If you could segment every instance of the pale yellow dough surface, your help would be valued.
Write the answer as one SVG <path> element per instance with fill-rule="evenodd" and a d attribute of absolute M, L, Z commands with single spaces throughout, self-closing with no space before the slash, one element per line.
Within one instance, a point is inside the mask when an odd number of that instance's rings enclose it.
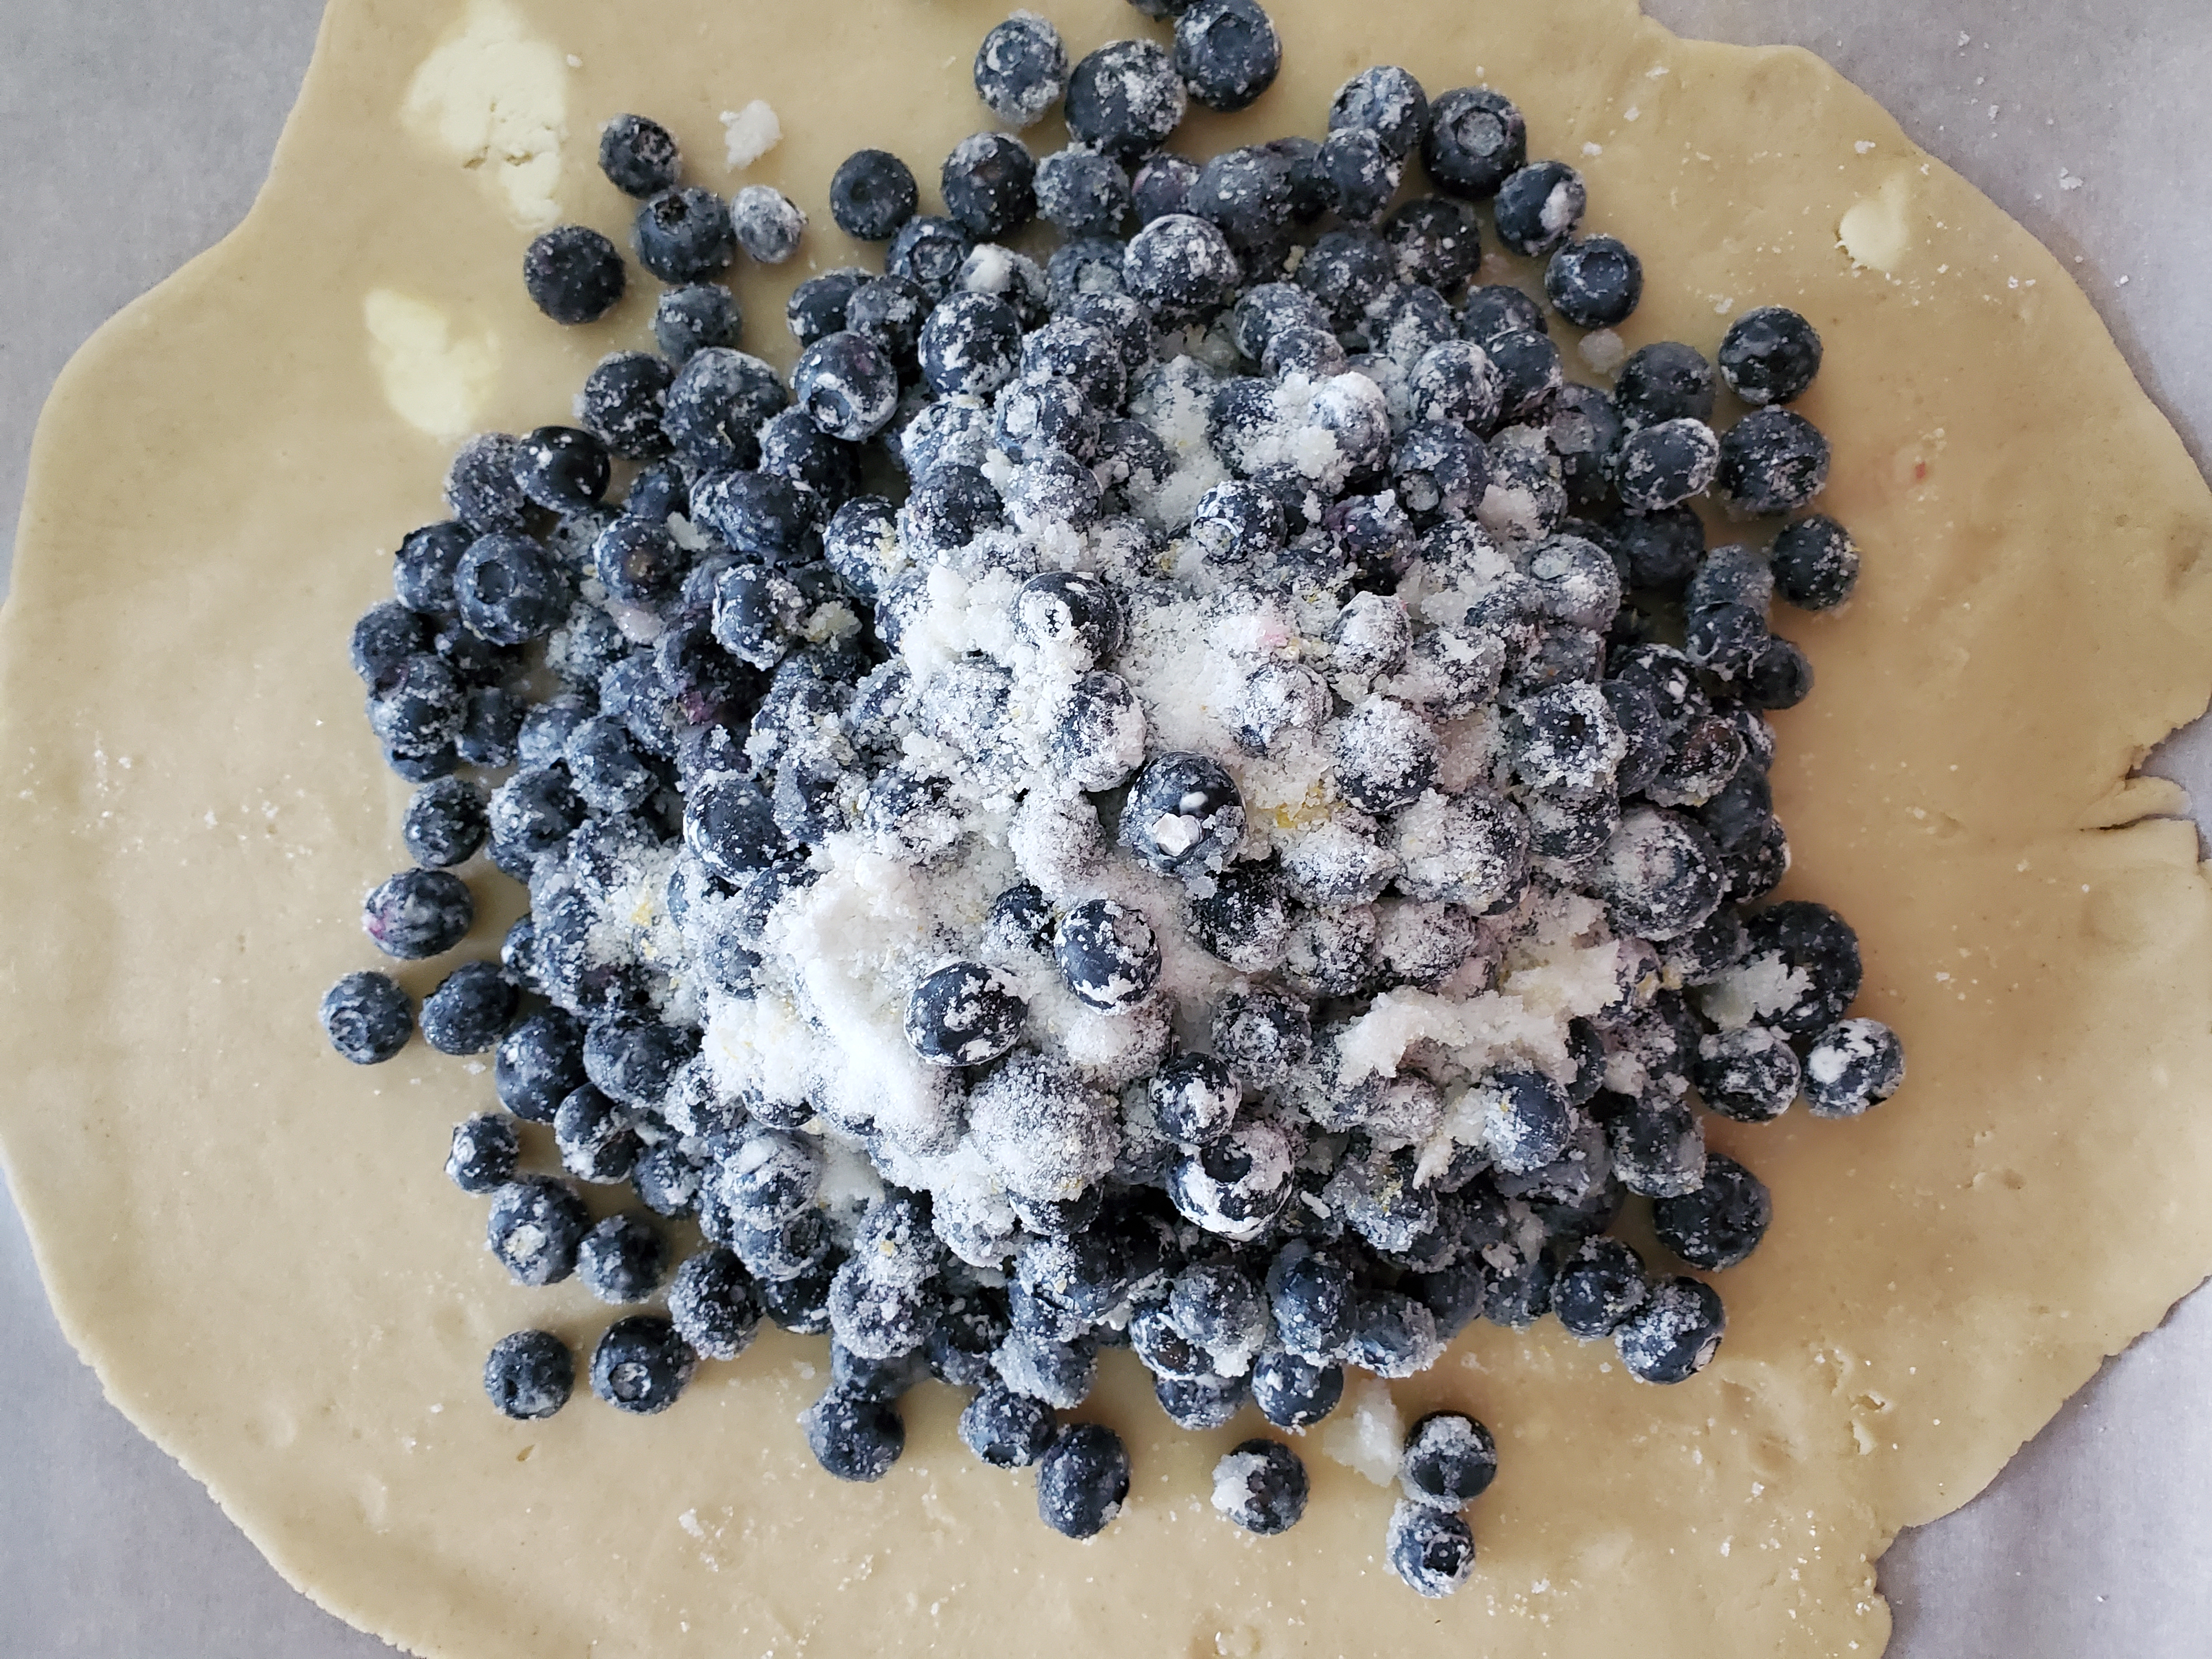
<path fill-rule="evenodd" d="M 632 1420 L 585 1398 L 541 1425 L 500 1419 L 477 1391 L 488 1344 L 535 1322 L 586 1343 L 607 1318 L 579 1289 L 515 1290 L 481 1249 L 482 1207 L 439 1172 L 449 1125 L 491 1102 L 489 1074 L 423 1050 L 361 1071 L 330 1053 L 313 1016 L 322 988 L 376 957 L 357 927 L 359 895 L 398 865 L 402 787 L 376 762 L 343 644 L 406 529 L 437 516 L 448 430 L 557 421 L 595 358 L 642 340 L 646 293 L 596 327 L 560 331 L 528 309 L 516 271 L 533 222 L 626 222 L 591 159 L 599 121 L 637 107 L 674 125 L 698 181 L 732 190 L 718 114 L 766 97 L 787 136 L 743 178 L 782 184 L 815 216 L 805 256 L 843 263 L 823 194 L 834 162 L 862 143 L 897 149 L 923 173 L 987 114 L 969 96 L 967 61 L 999 7 L 681 0 L 647 6 L 337 0 L 265 192 L 235 235 L 111 324 L 65 373 L 40 429 L 0 659 L 0 1141 L 60 1317 L 116 1402 L 204 1480 L 290 1580 L 339 1614 L 421 1653 L 493 1659 L 862 1653 L 1091 1656 L 1875 1654 L 1888 1627 L 1870 1565 L 1895 1531 L 1962 1504 L 2094 1369 L 2212 1268 L 2212 905 L 2172 787 L 2124 780 L 2148 745 L 2204 708 L 2212 679 L 2212 501 L 2080 294 L 2045 251 L 1812 57 L 1679 42 L 1618 0 L 1408 0 L 1386 6 L 1279 1 L 1287 69 L 1249 118 L 1192 120 L 1182 148 L 1320 125 L 1334 86 L 1369 61 L 1404 62 L 1432 88 L 1487 80 L 1527 110 L 1533 148 L 1586 171 L 1595 224 L 1641 250 L 1650 279 L 1627 343 L 1676 337 L 1711 351 L 1730 315 L 1759 301 L 1795 305 L 1822 330 L 1827 367 L 1802 407 L 1835 441 L 1832 510 L 1867 551 L 1861 594 L 1839 617 L 1786 620 L 1819 669 L 1813 702 L 1783 718 L 1777 797 L 1797 855 L 1790 890 L 1841 908 L 1866 945 L 1865 1012 L 1896 1024 L 1911 1054 L 1907 1092 L 1864 1122 L 1712 1127 L 1771 1183 L 1778 1219 L 1759 1255 L 1721 1279 L 1732 1322 L 1711 1371 L 1674 1389 L 1641 1388 L 1548 1322 L 1525 1338 L 1482 1325 L 1398 1396 L 1407 1412 L 1450 1401 L 1496 1429 L 1503 1473 L 1474 1514 L 1482 1559 L 1456 1599 L 1419 1601 L 1376 1559 L 1389 1498 L 1308 1446 L 1316 1501 L 1286 1537 L 1248 1539 L 1210 1513 L 1205 1471 L 1257 1418 L 1206 1436 L 1172 1431 L 1121 1362 L 1090 1408 L 1130 1437 L 1138 1483 L 1121 1520 L 1084 1547 L 1040 1527 L 1027 1479 L 983 1469 L 953 1439 L 954 1395 L 932 1383 L 908 1398 L 909 1451 L 880 1486 L 842 1487 L 813 1467 L 793 1419 L 824 1381 L 824 1345 L 770 1334 L 658 1419 Z M 750 344 L 788 362 L 785 270 L 741 273 Z M 1146 26 L 1117 0 L 1048 3 L 1076 52 Z M 513 897 L 492 904 L 471 949 L 493 951 Z"/>

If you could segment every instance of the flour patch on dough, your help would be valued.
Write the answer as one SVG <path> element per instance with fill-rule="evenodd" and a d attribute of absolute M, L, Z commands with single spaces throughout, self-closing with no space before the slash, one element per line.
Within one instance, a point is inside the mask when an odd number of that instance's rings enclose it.
<path fill-rule="evenodd" d="M 1892 274 L 1911 244 L 1910 174 L 1903 169 L 1892 173 L 1871 196 L 1858 200 L 1843 214 L 1838 228 L 1838 244 L 1857 266 Z"/>
<path fill-rule="evenodd" d="M 456 331 L 450 316 L 433 303 L 390 289 L 377 288 L 364 296 L 363 319 L 368 337 L 368 354 L 388 404 L 407 424 L 432 437 L 451 441 L 474 431 L 496 379 L 501 356 L 496 337 L 488 334 L 471 336 Z"/>
<path fill-rule="evenodd" d="M 471 0 L 461 26 L 424 59 L 410 82 L 399 116 L 409 131 L 477 173 L 500 198 L 516 223 L 527 229 L 543 229 L 557 222 L 561 144 L 567 136 L 567 59 L 555 46 L 534 36 L 508 0 Z"/>

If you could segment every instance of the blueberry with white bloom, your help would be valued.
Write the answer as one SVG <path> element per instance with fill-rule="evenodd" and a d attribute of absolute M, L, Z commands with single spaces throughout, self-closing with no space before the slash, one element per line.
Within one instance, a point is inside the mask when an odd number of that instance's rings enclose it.
<path fill-rule="evenodd" d="M 1244 836 L 1245 815 L 1242 797 L 1228 772 L 1208 757 L 1188 753 L 1169 753 L 1152 760 L 1139 776 L 1121 811 L 1121 843 L 1146 866 L 1159 873 L 1188 878 L 1219 867 Z"/>
<path fill-rule="evenodd" d="M 970 963 L 956 962 L 932 972 L 915 987 L 908 1000 L 905 1024 L 908 1040 L 926 1061 L 945 1066 L 980 1066 L 1005 1054 L 1019 1041 L 1028 1007 L 1006 974 Z"/>

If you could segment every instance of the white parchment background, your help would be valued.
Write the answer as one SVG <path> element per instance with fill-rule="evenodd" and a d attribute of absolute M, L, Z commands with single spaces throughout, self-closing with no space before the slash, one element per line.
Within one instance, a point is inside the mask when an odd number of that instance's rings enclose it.
<path fill-rule="evenodd" d="M 2142 379 L 2203 465 L 2212 452 L 2212 17 L 2204 0 L 1644 0 L 1650 13 L 1683 33 L 1748 43 L 1790 42 L 1817 51 L 1887 105 L 1917 141 L 1977 183 L 2073 267 Z M 249 206 L 309 55 L 320 0 L 4 0 L 0 8 L 0 525 L 13 525 L 37 410 L 64 360 L 106 317 L 227 231 Z M 1882 1564 L 1882 1583 L 1897 1609 L 1896 1659 L 2200 1659 L 2212 1650 L 2212 1293 L 2206 1293 L 2110 1365 L 1966 1510 L 1899 1541 Z M 0 1206 L 0 1655 L 353 1659 L 390 1650 L 324 1614 L 284 1585 L 198 1486 L 110 1408 L 54 1327 L 13 1210 Z M 2153 760 L 2212 808 L 2212 726 L 2199 726 Z"/>

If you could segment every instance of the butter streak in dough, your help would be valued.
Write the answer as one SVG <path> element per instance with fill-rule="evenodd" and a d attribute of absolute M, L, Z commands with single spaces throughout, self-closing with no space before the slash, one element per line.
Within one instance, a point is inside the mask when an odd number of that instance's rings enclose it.
<path fill-rule="evenodd" d="M 489 1076 L 423 1050 L 362 1072 L 331 1054 L 312 1017 L 322 987 L 374 956 L 356 927 L 359 894 L 398 864 L 402 787 L 378 767 L 342 644 L 405 529 L 434 517 L 447 444 L 397 416 L 384 377 L 453 342 L 466 357 L 409 405 L 425 427 L 557 420 L 592 361 L 641 338 L 650 283 L 593 328 L 560 331 L 528 310 L 516 274 L 555 133 L 558 212 L 621 235 L 625 215 L 590 160 L 598 121 L 639 107 L 676 127 L 698 180 L 724 188 L 719 112 L 769 98 L 787 136 L 745 176 L 787 188 L 815 216 L 801 264 L 845 261 L 823 198 L 835 161 L 861 143 L 896 149 L 923 173 L 986 114 L 967 94 L 967 60 L 1000 6 L 673 3 L 641 27 L 625 7 L 337 0 L 264 196 L 240 232 L 111 324 L 66 371 L 40 429 L 0 653 L 0 1140 L 61 1319 L 117 1402 L 204 1481 L 289 1578 L 333 1611 L 421 1652 L 471 1656 L 796 1653 L 1152 1655 L 1875 1653 L 1887 1632 L 1870 1564 L 1893 1533 L 1962 1504 L 2094 1369 L 2212 1267 L 2212 907 L 2171 786 L 2124 780 L 2143 750 L 2206 704 L 2212 501 L 2082 297 L 2045 251 L 1810 56 L 1680 42 L 1614 0 L 1279 6 L 1286 72 L 1248 118 L 1193 117 L 1180 148 L 1319 124 L 1336 82 L 1369 61 L 1404 62 L 1433 89 L 1486 79 L 1528 111 L 1533 149 L 1584 168 L 1599 228 L 1640 250 L 1650 280 L 1626 337 L 1714 346 L 1729 318 L 1755 302 L 1793 304 L 1822 329 L 1827 364 L 1802 408 L 1836 442 L 1832 510 L 1867 550 L 1867 579 L 1841 617 L 1784 619 L 1819 670 L 1814 700 L 1784 717 L 1777 799 L 1798 859 L 1790 890 L 1842 909 L 1867 947 L 1865 1012 L 1897 1025 L 1911 1056 L 1907 1091 L 1863 1122 L 1710 1127 L 1772 1185 L 1778 1221 L 1756 1257 L 1721 1279 L 1731 1331 L 1711 1371 L 1674 1389 L 1644 1389 L 1547 1322 L 1526 1337 L 1479 1326 L 1399 1402 L 1472 1408 L 1498 1432 L 1502 1474 L 1476 1510 L 1477 1577 L 1449 1602 L 1418 1601 L 1378 1562 L 1389 1497 L 1306 1445 L 1315 1501 L 1285 1538 L 1246 1539 L 1210 1513 L 1206 1469 L 1249 1425 L 1192 1437 L 1167 1425 L 1123 1354 L 1088 1409 L 1129 1436 L 1138 1477 L 1130 1509 L 1095 1543 L 1073 1547 L 1036 1522 L 1029 1480 L 981 1468 L 954 1441 L 955 1395 L 933 1383 L 908 1398 L 908 1453 L 880 1486 L 842 1487 L 812 1466 L 793 1419 L 826 1380 L 822 1346 L 772 1334 L 649 1422 L 582 1400 L 543 1425 L 500 1420 L 476 1391 L 483 1352 L 505 1330 L 544 1322 L 585 1345 L 608 1318 L 578 1287 L 517 1291 L 481 1249 L 482 1208 L 438 1173 L 449 1125 L 489 1101 Z M 473 29 L 544 82 L 550 46 L 568 69 L 557 120 L 509 108 L 463 166 L 431 124 L 401 118 L 418 65 Z M 741 274 L 750 345 L 789 361 L 779 311 L 795 268 Z M 1075 52 L 1146 26 L 1116 0 L 1049 5 Z M 510 909 L 494 904 L 471 948 L 489 953 Z"/>

